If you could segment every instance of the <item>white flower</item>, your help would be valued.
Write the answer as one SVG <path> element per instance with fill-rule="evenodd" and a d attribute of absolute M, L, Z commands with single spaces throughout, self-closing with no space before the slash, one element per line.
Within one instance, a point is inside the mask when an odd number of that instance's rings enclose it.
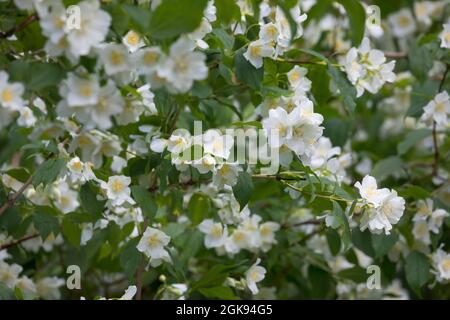
<path fill-rule="evenodd" d="M 272 43 L 264 41 L 260 39 L 252 42 L 248 46 L 247 50 L 243 56 L 256 68 L 260 68 L 263 64 L 263 57 L 272 57 L 274 54 L 274 49 Z"/>
<path fill-rule="evenodd" d="M 278 107 L 279 108 L 269 110 L 269 117 L 262 121 L 263 127 L 267 135 L 270 146 L 274 148 L 279 148 L 285 143 L 288 138 L 292 137 L 292 128 L 288 120 L 288 114 L 284 108 Z"/>
<path fill-rule="evenodd" d="M 202 80 L 207 78 L 208 74 L 208 69 L 205 63 L 206 57 L 203 53 L 193 51 L 194 47 L 192 41 L 184 38 L 181 38 L 171 45 L 169 56 L 164 59 L 157 67 L 158 76 L 167 80 L 170 85 L 168 89 L 175 92 L 187 92 L 192 87 L 194 80 Z"/>
<path fill-rule="evenodd" d="M 415 2 L 414 5 L 414 12 L 416 19 L 417 17 L 418 22 L 422 23 L 427 26 L 431 25 L 432 21 L 431 17 L 435 7 L 434 3 L 430 1 L 421 1 L 419 2 Z"/>
<path fill-rule="evenodd" d="M 227 160 L 229 156 L 234 143 L 233 138 L 229 135 L 223 135 L 216 130 L 211 129 L 205 132 L 203 136 L 203 144 L 204 152 Z"/>
<path fill-rule="evenodd" d="M 70 29 L 67 34 L 67 40 L 70 45 L 70 50 L 73 55 L 77 57 L 79 56 L 86 55 L 90 52 L 91 48 L 96 46 L 103 42 L 109 29 L 111 18 L 108 13 L 100 9 L 100 1 L 95 1 L 88 0 L 78 3 L 77 5 L 80 9 L 80 29 L 74 28 Z"/>
<path fill-rule="evenodd" d="M 237 182 L 238 175 L 241 170 L 242 172 L 242 168 L 236 163 L 223 163 L 217 167 L 217 169 L 213 174 L 213 182 L 217 187 L 221 188 L 225 185 L 233 187 Z"/>
<path fill-rule="evenodd" d="M 75 211 L 80 205 L 77 199 L 78 197 L 78 192 L 70 189 L 67 183 L 64 181 L 54 186 L 54 203 L 57 208 L 63 213 L 69 213 Z"/>
<path fill-rule="evenodd" d="M 131 191 L 129 187 L 128 187 L 131 182 L 131 178 L 124 176 L 110 176 L 107 183 L 102 181 L 101 184 L 101 188 L 105 190 L 108 198 L 113 206 L 119 206 L 127 202 L 130 204 L 135 204 L 134 200 L 130 197 Z"/>
<path fill-rule="evenodd" d="M 20 289 L 26 298 L 27 295 L 35 295 L 37 291 L 36 285 L 35 284 L 31 279 L 26 276 L 22 276 L 22 277 L 18 279 L 15 285 L 15 287 Z"/>
<path fill-rule="evenodd" d="M 37 119 L 34 115 L 32 110 L 30 108 L 26 107 L 19 109 L 19 113 L 20 115 L 18 119 L 17 118 L 17 123 L 19 126 L 28 127 L 32 127 L 36 124 L 37 120 Z"/>
<path fill-rule="evenodd" d="M 171 135 L 167 142 L 167 150 L 173 154 L 179 154 L 190 147 L 192 144 L 192 139 L 189 133 L 183 130 L 181 130 Z"/>
<path fill-rule="evenodd" d="M 96 104 L 98 101 L 100 89 L 99 81 L 97 75 L 90 75 L 84 78 L 79 77 L 73 73 L 69 73 L 67 79 L 63 82 L 63 86 L 60 87 L 60 92 L 61 96 L 66 97 L 67 103 L 69 107 L 76 106 L 83 106 Z"/>
<path fill-rule="evenodd" d="M 12 83 L 8 82 L 9 75 L 4 71 L 0 71 L 0 106 L 7 108 L 11 110 L 18 110 L 24 106 L 24 102 L 22 98 L 24 91 L 24 86 L 21 84 L 16 82 Z"/>
<path fill-rule="evenodd" d="M 127 160 L 121 157 L 117 156 L 113 156 L 113 160 L 111 165 L 111 169 L 113 172 L 118 173 L 122 171 L 122 169 L 126 167 L 127 165 Z"/>
<path fill-rule="evenodd" d="M 158 65 L 160 60 L 163 56 L 162 50 L 158 47 L 154 46 L 155 47 L 150 47 L 144 48 L 140 50 L 133 55 L 134 63 L 138 73 L 144 75 L 149 75 L 156 71 Z"/>
<path fill-rule="evenodd" d="M 149 89 L 151 89 L 151 85 L 149 84 L 145 84 L 137 89 L 137 91 L 141 96 L 142 100 L 141 101 L 142 104 L 150 114 L 151 115 L 156 115 L 158 112 L 155 104 L 153 98 L 154 100 L 154 93 Z"/>
<path fill-rule="evenodd" d="M 133 285 L 134 286 L 129 286 L 126 290 L 124 294 L 119 300 L 132 300 L 135 295 L 137 291 L 137 287 Z"/>
<path fill-rule="evenodd" d="M 256 294 L 260 291 L 259 290 L 255 283 L 257 283 L 261 281 L 265 278 L 266 270 L 264 267 L 258 265 L 262 261 L 258 258 L 255 264 L 252 265 L 245 275 L 246 277 L 246 282 L 248 287 L 252 293 L 252 294 Z"/>
<path fill-rule="evenodd" d="M 273 244 L 277 243 L 276 239 L 275 238 L 275 232 L 279 230 L 280 229 L 280 225 L 279 224 L 274 222 L 268 221 L 269 222 L 262 223 L 259 227 L 259 232 L 260 238 L 262 242 L 262 247 L 263 251 L 268 251 Z"/>
<path fill-rule="evenodd" d="M 20 265 L 16 264 L 12 264 L 10 265 L 4 262 L 0 261 L 0 282 L 3 283 L 10 288 L 14 288 L 15 285 L 18 279 L 19 274 L 21 273 L 23 269 Z"/>
<path fill-rule="evenodd" d="M 381 203 L 389 194 L 389 190 L 385 188 L 381 189 L 377 189 L 377 183 L 374 177 L 367 175 L 363 178 L 362 183 L 358 182 L 355 183 L 355 187 L 359 190 L 361 197 L 369 203 L 377 207 L 378 207 Z"/>
<path fill-rule="evenodd" d="M 98 56 L 101 63 L 104 68 L 107 75 L 112 75 L 123 72 L 130 72 L 129 54 L 126 46 L 120 44 L 116 44 L 112 43 L 110 44 L 105 44 L 100 47 Z"/>
<path fill-rule="evenodd" d="M 306 79 L 306 75 L 308 71 L 306 68 L 300 67 L 297 65 L 287 73 L 288 78 L 289 82 L 292 87 L 296 92 L 298 96 L 300 92 L 303 94 L 307 92 L 311 89 L 311 82 L 307 77 Z"/>
<path fill-rule="evenodd" d="M 273 23 L 272 22 L 265 24 L 261 25 L 259 34 L 259 38 L 264 42 L 269 43 L 273 43 L 277 41 L 279 34 L 277 26 Z"/>
<path fill-rule="evenodd" d="M 123 44 L 127 46 L 128 50 L 133 53 L 137 51 L 142 47 L 146 45 L 140 35 L 136 32 L 132 30 L 130 30 L 123 38 L 122 40 Z"/>
<path fill-rule="evenodd" d="M 381 221 L 384 225 L 385 234 L 389 234 L 389 232 L 392 228 L 392 225 L 398 223 L 398 222 L 402 216 L 405 209 L 405 200 L 401 197 L 397 196 L 397 191 L 392 190 L 389 194 L 382 202 L 380 206 L 377 210 L 377 220 Z"/>
<path fill-rule="evenodd" d="M 443 29 L 439 36 L 441 41 L 441 48 L 445 48 L 450 49 L 450 23 L 448 23 L 443 25 Z"/>
<path fill-rule="evenodd" d="M 145 254 L 150 260 L 150 265 L 155 267 L 159 265 L 163 261 L 170 262 L 171 260 L 168 252 L 165 248 L 170 241 L 170 237 L 160 230 L 149 227 L 148 226 L 137 246 L 137 250 Z"/>
<path fill-rule="evenodd" d="M 439 230 L 443 223 L 445 218 L 449 217 L 450 215 L 449 213 L 442 209 L 438 209 L 434 211 L 433 212 L 428 222 L 428 226 L 431 232 L 438 234 Z"/>
<path fill-rule="evenodd" d="M 211 219 L 207 219 L 199 223 L 198 228 L 201 232 L 205 234 L 204 244 L 206 248 L 217 248 L 223 246 L 228 234 L 226 227 L 223 227 L 221 223 L 215 222 Z"/>
<path fill-rule="evenodd" d="M 197 160 L 193 161 L 192 166 L 196 168 L 201 174 L 205 174 L 209 172 L 214 172 L 215 170 L 216 161 L 214 157 L 206 153 L 203 157 Z"/>
<path fill-rule="evenodd" d="M 421 119 L 425 121 L 431 119 L 435 121 L 438 126 L 442 126 L 444 127 L 448 126 L 448 117 L 450 114 L 450 99 L 449 94 L 445 91 L 444 91 L 437 94 L 424 108 L 424 112 Z"/>
<path fill-rule="evenodd" d="M 395 65 L 395 60 L 387 63 L 383 52 L 375 49 L 371 49 L 369 38 L 364 38 L 359 48 L 353 48 L 349 50 L 345 58 L 344 67 L 348 78 L 351 83 L 356 86 L 357 92 L 357 97 L 361 96 L 364 92 L 366 90 L 373 94 L 377 93 L 386 82 L 394 82 L 396 78 L 393 72 Z"/>
<path fill-rule="evenodd" d="M 46 299 L 49 300 L 57 300 L 61 298 L 61 294 L 59 288 L 63 286 L 66 282 L 64 280 L 56 277 L 46 277 L 39 279 L 36 283 L 37 294 L 38 294 L 40 298 Z"/>
<path fill-rule="evenodd" d="M 83 163 L 80 159 L 79 157 L 74 157 L 68 162 L 67 167 L 68 167 L 71 181 L 75 183 L 78 182 L 85 183 L 86 181 L 95 180 L 97 179 L 91 168 L 92 164 L 88 163 Z"/>
<path fill-rule="evenodd" d="M 206 7 L 204 11 L 204 15 L 207 20 L 208 18 L 208 21 L 213 22 L 216 20 L 216 14 L 217 10 L 214 4 L 214 2 L 213 0 L 209 0 Z"/>
<path fill-rule="evenodd" d="M 393 14 L 391 14 L 388 18 L 391 28 L 393 35 L 399 38 L 403 38 L 412 34 L 416 31 L 416 24 L 413 16 L 409 8 L 404 8 Z"/>
<path fill-rule="evenodd" d="M 412 232 L 414 236 L 415 239 L 418 240 L 424 244 L 427 245 L 431 244 L 431 240 L 428 225 L 426 221 L 418 220 L 419 221 L 414 221 L 414 224 Z"/>
<path fill-rule="evenodd" d="M 440 248 L 432 255 L 432 258 L 435 270 L 433 271 L 436 275 L 437 280 L 440 282 L 446 282 L 450 280 L 450 253 L 447 253 Z"/>

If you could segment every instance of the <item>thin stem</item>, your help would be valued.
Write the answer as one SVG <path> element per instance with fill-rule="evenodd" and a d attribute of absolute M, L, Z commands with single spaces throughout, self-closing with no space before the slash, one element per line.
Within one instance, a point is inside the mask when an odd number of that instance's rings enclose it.
<path fill-rule="evenodd" d="M 9 243 L 4 244 L 0 246 L 0 251 L 4 250 L 17 245 L 23 242 L 39 236 L 39 234 L 33 234 L 28 236 L 27 236 L 23 238 L 13 241 Z"/>
<path fill-rule="evenodd" d="M 18 25 L 4 32 L 0 32 L 0 38 L 7 38 L 22 30 L 28 26 L 28 25 L 37 20 L 38 20 L 38 18 L 37 14 L 34 14 L 29 16 Z"/>
<path fill-rule="evenodd" d="M 31 184 L 32 182 L 32 177 L 31 175 L 28 179 L 16 193 L 11 196 L 9 196 L 6 202 L 0 209 L 0 216 L 8 209 L 13 206 L 16 201 Z"/>
<path fill-rule="evenodd" d="M 301 193 L 305 193 L 309 195 L 313 195 L 322 198 L 337 201 L 342 202 L 349 203 L 352 201 L 343 198 L 332 195 L 326 195 L 318 193 L 314 193 L 307 191 L 301 188 L 296 187 L 288 183 L 283 181 L 283 184 Z"/>

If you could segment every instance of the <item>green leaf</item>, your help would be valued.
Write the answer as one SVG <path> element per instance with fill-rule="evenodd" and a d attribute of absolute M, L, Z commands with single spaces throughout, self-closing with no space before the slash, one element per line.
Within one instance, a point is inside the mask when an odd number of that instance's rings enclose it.
<path fill-rule="evenodd" d="M 69 215 L 67 215 L 66 217 L 65 215 L 62 225 L 62 233 L 69 243 L 76 247 L 80 246 L 81 237 L 81 233 L 82 231 L 78 225 L 78 224 L 73 221 Z"/>
<path fill-rule="evenodd" d="M 56 159 L 50 159 L 45 162 L 38 168 L 34 174 L 32 181 L 33 186 L 36 187 L 42 183 L 46 185 L 55 181 L 66 164 L 65 160 L 60 158 Z"/>
<path fill-rule="evenodd" d="M 133 197 L 141 208 L 142 209 L 142 213 L 150 219 L 150 221 L 153 220 L 157 210 L 157 206 L 151 194 L 148 190 L 141 186 L 132 186 L 131 189 L 132 195 Z"/>
<path fill-rule="evenodd" d="M 86 183 L 81 187 L 79 192 L 81 203 L 82 208 L 88 213 L 96 220 L 100 218 L 103 212 L 106 201 L 98 201 L 94 187 L 91 183 Z"/>
<path fill-rule="evenodd" d="M 372 245 L 371 234 L 367 229 L 363 232 L 358 229 L 360 228 L 354 228 L 352 231 L 352 242 L 356 248 L 357 248 L 363 252 L 367 255 L 371 257 L 375 257 L 375 251 Z"/>
<path fill-rule="evenodd" d="M 385 159 L 378 161 L 375 165 L 372 171 L 372 175 L 376 178 L 377 181 L 381 181 L 392 175 L 403 171 L 402 166 L 402 161 L 399 157 L 395 156 L 392 156 Z"/>
<path fill-rule="evenodd" d="M 351 280 L 356 283 L 362 283 L 367 281 L 368 276 L 366 272 L 366 270 L 359 266 L 357 266 L 349 269 L 346 269 L 341 271 L 336 274 L 340 277 Z"/>
<path fill-rule="evenodd" d="M 356 108 L 356 101 L 355 103 L 356 95 L 356 90 L 354 86 L 350 83 L 345 75 L 341 71 L 329 64 L 328 66 L 328 70 L 331 77 L 339 90 L 341 95 L 343 99 L 343 103 L 350 115 L 353 115 Z"/>
<path fill-rule="evenodd" d="M 242 172 L 238 177 L 238 180 L 235 186 L 233 186 L 233 193 L 237 201 L 239 202 L 241 210 L 242 210 L 249 201 L 251 197 L 252 193 L 254 189 L 253 183 L 250 174 L 246 172 Z"/>
<path fill-rule="evenodd" d="M 195 193 L 191 198 L 188 204 L 188 209 L 191 214 L 191 220 L 194 226 L 198 224 L 203 220 L 209 217 L 209 213 L 211 208 L 211 202 L 209 197 L 205 195 L 197 193 Z"/>
<path fill-rule="evenodd" d="M 124 4 L 122 5 L 122 9 L 130 18 L 132 23 L 137 30 L 138 31 L 143 33 L 147 31 L 148 30 L 150 26 L 151 16 L 152 16 L 150 11 L 146 9 L 141 7 Z"/>
<path fill-rule="evenodd" d="M 1 282 L 0 283 L 0 300 L 9 300 L 13 298 L 14 294 L 13 290 L 11 289 L 5 284 Z"/>
<path fill-rule="evenodd" d="M 351 243 L 351 234 L 348 220 L 340 205 L 335 201 L 333 201 L 333 214 L 338 220 L 343 228 L 342 240 L 344 251 L 346 251 L 349 247 Z"/>
<path fill-rule="evenodd" d="M 397 151 L 399 155 L 403 155 L 404 154 L 410 149 L 415 146 L 418 142 L 430 135 L 432 131 L 428 129 L 419 129 L 414 131 L 410 132 L 405 136 L 404 140 L 397 145 Z"/>
<path fill-rule="evenodd" d="M 408 283 L 415 292 L 420 296 L 420 288 L 427 282 L 429 275 L 430 264 L 427 257 L 423 253 L 416 251 L 412 251 L 406 259 L 405 265 L 405 269 L 406 279 Z"/>
<path fill-rule="evenodd" d="M 225 25 L 229 25 L 230 22 L 235 21 L 240 21 L 241 16 L 240 9 L 236 2 L 233 0 L 216 0 L 214 1 L 217 11 L 217 19 L 222 23 Z"/>
<path fill-rule="evenodd" d="M 333 256 L 336 256 L 340 251 L 341 245 L 340 236 L 337 231 L 331 228 L 329 228 L 326 233 L 326 236 L 329 248 Z"/>
<path fill-rule="evenodd" d="M 372 241 L 372 246 L 374 249 L 376 258 L 379 258 L 383 256 L 388 253 L 390 249 L 394 246 L 398 239 L 398 235 L 397 234 L 393 234 L 387 235 L 381 234 L 379 235 L 373 234 L 371 235 Z"/>
<path fill-rule="evenodd" d="M 207 298 L 213 299 L 230 300 L 236 300 L 237 298 L 234 294 L 231 288 L 223 286 L 215 286 L 217 287 L 206 288 L 202 288 L 198 290 L 199 292 Z"/>
<path fill-rule="evenodd" d="M 127 243 L 124 247 L 120 255 L 119 261 L 122 268 L 127 275 L 129 279 L 135 278 L 134 277 L 137 269 L 139 265 L 141 260 L 141 256 L 139 252 L 136 247 L 140 239 L 135 238 Z"/>
<path fill-rule="evenodd" d="M 224 29 L 219 28 L 215 28 L 214 27 L 213 32 L 218 38 L 223 45 L 224 49 L 229 50 L 230 50 L 233 48 L 234 42 L 234 37 L 227 33 Z"/>
<path fill-rule="evenodd" d="M 11 177 L 19 181 L 20 182 L 25 183 L 29 178 L 30 176 L 29 171 L 23 168 L 15 168 L 13 169 L 7 170 L 5 173 Z"/>
<path fill-rule="evenodd" d="M 38 231 L 42 239 L 45 240 L 51 232 L 55 237 L 59 232 L 59 223 L 57 218 L 47 213 L 45 213 L 41 211 L 37 211 L 33 216 L 33 221 L 34 225 Z"/>
<path fill-rule="evenodd" d="M 357 47 L 361 42 L 364 36 L 365 28 L 366 14 L 364 8 L 358 0 L 338 0 L 339 3 L 342 4 L 346 11 L 349 19 L 351 36 L 353 46 Z"/>
<path fill-rule="evenodd" d="M 246 85 L 255 90 L 260 90 L 263 78 L 264 72 L 263 68 L 256 69 L 251 63 L 247 61 L 243 55 L 243 51 L 236 54 L 234 59 L 236 71 L 236 76 L 239 81 Z"/>
<path fill-rule="evenodd" d="M 439 81 L 428 80 L 423 83 L 419 83 L 414 85 L 411 93 L 411 104 L 405 116 L 420 117 L 423 112 L 423 108 L 429 101 L 433 99 L 439 87 Z"/>
<path fill-rule="evenodd" d="M 408 54 L 408 58 L 411 71 L 419 80 L 423 80 L 427 79 L 429 70 L 433 67 L 433 58 L 428 48 L 428 46 L 424 45 L 419 45 L 413 40 L 409 41 Z"/>
<path fill-rule="evenodd" d="M 203 12 L 207 4 L 207 0 L 192 0 L 188 1 L 184 0 L 163 0 L 161 4 L 157 6 L 157 7 L 153 13 L 149 26 L 149 32 L 150 36 L 156 39 L 165 39 L 178 36 L 185 33 L 189 33 L 195 30 L 200 24 L 201 20 L 203 17 Z"/>
<path fill-rule="evenodd" d="M 65 76 L 65 72 L 60 65 L 52 63 L 32 62 L 17 60 L 12 62 L 9 71 L 13 80 L 23 82 L 28 90 L 37 91 L 44 89 L 50 86 L 57 86 Z"/>

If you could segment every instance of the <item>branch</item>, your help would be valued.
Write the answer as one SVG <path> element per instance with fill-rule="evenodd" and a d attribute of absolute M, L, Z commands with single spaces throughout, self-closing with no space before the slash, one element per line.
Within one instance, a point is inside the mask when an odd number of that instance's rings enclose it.
<path fill-rule="evenodd" d="M 9 30 L 4 32 L 0 32 L 0 38 L 7 38 L 22 30 L 27 27 L 27 26 L 33 22 L 38 20 L 39 19 L 36 13 L 34 14 L 29 16 L 18 25 L 14 27 Z"/>
<path fill-rule="evenodd" d="M 387 51 L 386 51 L 384 53 L 385 57 L 390 58 L 399 58 L 397 59 L 403 58 L 407 58 L 407 56 L 408 56 L 406 52 Z"/>
<path fill-rule="evenodd" d="M 27 236 L 18 240 L 16 240 L 12 242 L 5 244 L 1 245 L 0 247 L 0 251 L 4 250 L 17 245 L 23 242 L 28 240 L 39 236 L 39 234 L 33 234 L 28 236 Z"/>
<path fill-rule="evenodd" d="M 8 208 L 12 207 L 17 200 L 30 185 L 32 182 L 32 177 L 31 175 L 28 179 L 16 193 L 11 196 L 8 196 L 8 198 L 6 202 L 0 209 L 0 217 Z"/>

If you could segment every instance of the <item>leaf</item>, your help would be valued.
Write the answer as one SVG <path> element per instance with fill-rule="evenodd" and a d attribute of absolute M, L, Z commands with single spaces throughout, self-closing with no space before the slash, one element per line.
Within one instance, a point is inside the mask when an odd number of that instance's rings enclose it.
<path fill-rule="evenodd" d="M 252 193 L 254 189 L 253 183 L 250 174 L 246 172 L 243 172 L 238 176 L 238 180 L 235 186 L 233 186 L 233 193 L 236 199 L 239 202 L 240 206 L 241 211 L 249 201 L 251 197 Z"/>
<path fill-rule="evenodd" d="M 94 186 L 90 183 L 85 183 L 80 189 L 79 194 L 82 208 L 88 213 L 93 216 L 95 220 L 98 220 L 101 216 L 103 212 L 106 201 L 99 201 L 96 196 L 96 192 L 94 190 Z"/>
<path fill-rule="evenodd" d="M 359 266 L 356 266 L 351 268 L 343 270 L 337 273 L 338 276 L 347 279 L 354 281 L 356 283 L 361 283 L 366 282 L 368 277 L 366 271 L 366 270 Z"/>
<path fill-rule="evenodd" d="M 366 13 L 364 8 L 358 0 L 338 0 L 339 3 L 342 4 L 345 9 L 349 19 L 352 43 L 355 47 L 359 46 L 364 36 L 365 29 Z"/>
<path fill-rule="evenodd" d="M 127 15 L 131 18 L 132 23 L 138 31 L 143 33 L 147 31 L 148 30 L 150 26 L 151 16 L 152 16 L 150 11 L 146 9 L 141 7 L 124 4 L 123 3 L 122 8 L 122 9 L 125 13 Z"/>
<path fill-rule="evenodd" d="M 375 257 L 375 252 L 373 247 L 372 244 L 371 238 L 371 234 L 367 229 L 363 232 L 360 231 L 359 228 L 354 228 L 352 231 L 352 242 L 356 248 L 357 248 L 363 252 L 367 255 L 371 257 Z"/>
<path fill-rule="evenodd" d="M 385 234 L 376 235 L 378 234 L 373 234 L 371 235 L 372 241 L 372 246 L 374 249 L 376 258 L 379 258 L 383 256 L 388 253 L 393 246 L 394 246 L 398 239 L 398 235 L 396 234 L 384 235 Z"/>
<path fill-rule="evenodd" d="M 13 290 L 11 289 L 5 284 L 1 282 L 0 283 L 0 300 L 9 300 L 13 298 L 14 294 Z"/>
<path fill-rule="evenodd" d="M 339 91 L 343 98 L 343 103 L 350 115 L 353 115 L 356 108 L 356 101 L 355 103 L 356 96 L 356 90 L 354 86 L 350 83 L 345 75 L 341 71 L 329 64 L 328 66 L 328 70 L 331 77 L 335 83 Z"/>
<path fill-rule="evenodd" d="M 39 211 L 37 211 L 33 216 L 33 221 L 34 225 L 38 231 L 42 239 L 45 240 L 51 232 L 55 237 L 59 232 L 59 223 L 57 218 L 56 217 L 46 213 Z"/>
<path fill-rule="evenodd" d="M 210 216 L 209 215 L 209 214 L 211 207 L 210 197 L 203 195 L 203 194 L 195 193 L 191 198 L 188 204 L 188 209 L 191 214 L 191 220 L 194 226 L 198 224 L 203 220 Z"/>
<path fill-rule="evenodd" d="M 376 178 L 377 181 L 381 181 L 388 177 L 392 175 L 403 171 L 402 166 L 402 161 L 399 157 L 395 156 L 392 156 L 385 159 L 378 161 L 375 165 L 372 171 L 372 175 Z"/>
<path fill-rule="evenodd" d="M 433 58 L 428 48 L 428 46 L 424 45 L 419 45 L 413 40 L 409 41 L 408 54 L 409 65 L 413 74 L 420 80 L 425 80 L 428 76 L 428 71 L 432 68 L 433 64 Z"/>
<path fill-rule="evenodd" d="M 348 220 L 340 205 L 335 201 L 333 201 L 333 215 L 337 217 L 340 223 L 340 224 L 343 228 L 342 240 L 344 251 L 346 251 L 349 247 L 351 243 L 351 234 Z"/>
<path fill-rule="evenodd" d="M 429 275 L 430 264 L 427 257 L 423 253 L 416 251 L 412 251 L 406 259 L 405 265 L 405 269 L 406 279 L 408 283 L 415 292 L 420 296 L 420 288 L 427 282 Z"/>
<path fill-rule="evenodd" d="M 218 38 L 223 45 L 224 49 L 229 50 L 230 50 L 233 48 L 234 42 L 234 37 L 228 34 L 224 29 L 219 28 L 215 28 L 214 27 L 213 32 Z"/>
<path fill-rule="evenodd" d="M 251 63 L 247 61 L 243 55 L 243 51 L 236 54 L 234 59 L 236 71 L 236 76 L 239 81 L 246 85 L 255 90 L 260 90 L 262 81 L 264 73 L 264 69 L 262 68 L 256 69 Z"/>
<path fill-rule="evenodd" d="M 156 213 L 158 208 L 150 192 L 143 187 L 141 186 L 132 186 L 131 189 L 132 195 L 133 197 L 141 208 L 142 209 L 142 213 L 146 216 L 152 221 Z"/>
<path fill-rule="evenodd" d="M 200 24 L 203 17 L 203 12 L 207 4 L 207 0 L 192 0 L 188 1 L 184 0 L 163 0 L 161 4 L 157 6 L 152 15 L 149 26 L 149 32 L 150 36 L 156 39 L 165 39 L 178 36 L 185 33 L 189 33 L 195 30 Z"/>
<path fill-rule="evenodd" d="M 9 71 L 13 80 L 22 82 L 28 90 L 37 91 L 41 90 L 50 86 L 57 86 L 65 76 L 65 72 L 59 64 L 36 62 L 30 62 L 19 60 L 16 61 L 12 62 Z"/>
<path fill-rule="evenodd" d="M 439 81 L 428 80 L 423 83 L 419 83 L 413 86 L 411 94 L 411 104 L 405 116 L 420 117 L 423 112 L 423 108 L 429 101 L 433 99 L 437 90 L 439 86 Z"/>
<path fill-rule="evenodd" d="M 217 287 L 206 288 L 202 288 L 198 290 L 199 292 L 207 298 L 214 299 L 214 298 L 224 300 L 236 300 L 237 298 L 234 294 L 231 288 L 223 286 L 215 286 Z"/>
<path fill-rule="evenodd" d="M 231 21 L 240 21 L 241 17 L 241 14 L 240 9 L 236 2 L 232 0 L 216 0 L 214 1 L 217 11 L 217 19 L 222 23 L 225 25 L 229 25 Z"/>
<path fill-rule="evenodd" d="M 414 185 L 408 185 L 398 191 L 398 193 L 401 197 L 408 198 L 421 199 L 425 199 L 431 196 L 430 192 L 426 190 L 421 187 Z"/>
<path fill-rule="evenodd" d="M 71 216 L 66 216 L 63 221 L 62 226 L 62 232 L 64 236 L 68 241 L 71 244 L 76 247 L 80 247 L 81 235 L 82 230 L 80 228 L 77 223 L 73 222 L 70 217 Z"/>
<path fill-rule="evenodd" d="M 120 255 L 119 261 L 122 268 L 127 275 L 130 280 L 135 276 L 135 273 L 140 263 L 141 257 L 140 253 L 136 247 L 138 243 L 139 239 L 135 238 L 135 239 L 129 241 L 124 247 Z"/>
<path fill-rule="evenodd" d="M 20 182 L 24 183 L 29 179 L 30 175 L 28 171 L 24 168 L 15 168 L 13 169 L 7 170 L 5 173 L 11 177 L 15 179 Z"/>
<path fill-rule="evenodd" d="M 432 131 L 428 129 L 419 129 L 414 131 L 410 132 L 405 136 L 404 140 L 397 145 L 397 151 L 399 155 L 403 155 L 404 154 L 410 149 L 415 146 L 418 142 L 430 135 Z"/>
<path fill-rule="evenodd" d="M 326 237 L 327 239 L 328 245 L 333 256 L 335 256 L 339 253 L 341 246 L 340 236 L 337 231 L 331 228 L 329 228 L 326 233 Z"/>
<path fill-rule="evenodd" d="M 32 181 L 33 186 L 36 187 L 42 183 L 46 185 L 55 181 L 66 164 L 65 160 L 60 158 L 53 158 L 55 159 L 50 159 L 45 162 L 38 168 L 34 174 Z"/>

